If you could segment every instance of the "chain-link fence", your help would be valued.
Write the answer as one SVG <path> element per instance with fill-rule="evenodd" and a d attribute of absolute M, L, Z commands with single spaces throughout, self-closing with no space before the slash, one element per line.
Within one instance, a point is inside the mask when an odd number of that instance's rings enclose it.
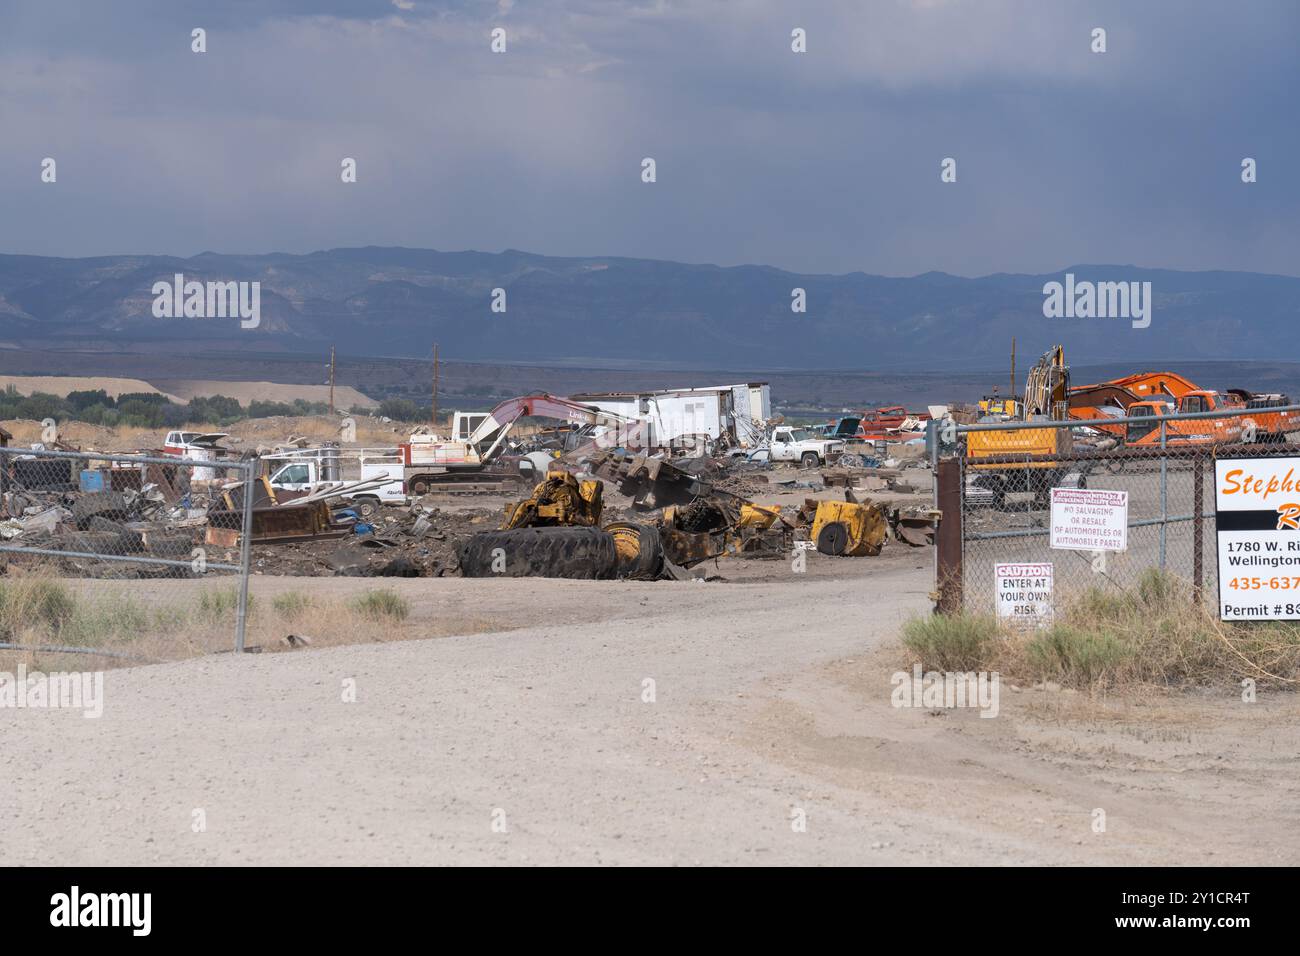
<path fill-rule="evenodd" d="M 125 455 L 0 446 L 0 649 L 82 653 L 147 660 L 171 657 L 193 650 L 244 649 L 253 498 L 244 493 L 256 471 L 256 461 L 198 461 L 169 456 Z"/>
<path fill-rule="evenodd" d="M 990 423 L 952 427 L 935 451 L 937 506 L 942 512 L 936 567 L 940 608 L 1012 616 L 1017 599 L 1039 614 L 1044 606 L 1061 607 L 1090 589 L 1132 591 L 1155 568 L 1185 583 L 1192 602 L 1215 605 L 1219 598 L 1215 509 L 1215 462 L 1231 458 L 1258 459 L 1299 456 L 1300 405 L 1188 414 L 1163 414 L 1148 408 L 1145 415 L 1087 420 Z"/>

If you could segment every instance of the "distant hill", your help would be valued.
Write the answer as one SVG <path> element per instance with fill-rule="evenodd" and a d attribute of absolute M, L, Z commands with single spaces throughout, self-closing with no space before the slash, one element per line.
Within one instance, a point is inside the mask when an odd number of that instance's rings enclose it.
<path fill-rule="evenodd" d="M 1077 265 L 1049 275 L 1000 274 L 970 279 L 935 273 L 899 279 L 866 274 L 802 275 L 764 266 L 721 267 L 613 257 L 558 258 L 513 251 L 488 253 L 369 247 L 291 255 L 114 256 L 82 259 L 0 255 L 0 344 L 9 348 L 149 350 L 173 343 L 179 357 L 211 350 L 317 354 L 332 343 L 353 354 L 422 358 L 437 340 L 444 354 L 466 360 L 589 365 L 603 363 L 691 368 L 942 370 L 1003 367 L 1014 335 L 1022 367 L 1057 340 L 1064 342 L 1072 364 L 1126 362 L 1129 356 L 1159 357 L 1165 365 L 1187 360 L 1275 360 L 1300 357 L 1300 278 L 1236 272 L 1179 272 L 1122 266 Z M 1151 281 L 1155 305 L 1151 328 L 1138 331 L 1123 319 L 1045 319 L 1042 312 L 1044 282 L 1061 279 L 1068 270 L 1080 281 Z M 261 328 L 246 331 L 233 319 L 160 319 L 152 317 L 152 284 L 181 272 L 187 280 L 261 281 Z M 792 288 L 806 289 L 807 313 L 795 314 L 790 306 Z M 506 313 L 491 312 L 492 289 L 506 290 Z"/>

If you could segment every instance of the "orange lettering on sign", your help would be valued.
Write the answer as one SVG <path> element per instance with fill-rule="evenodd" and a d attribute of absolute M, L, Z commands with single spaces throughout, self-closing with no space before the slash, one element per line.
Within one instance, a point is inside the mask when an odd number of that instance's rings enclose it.
<path fill-rule="evenodd" d="M 1285 503 L 1278 506 L 1278 512 L 1279 516 L 1276 530 L 1282 530 L 1287 528 L 1300 530 L 1300 503 Z"/>

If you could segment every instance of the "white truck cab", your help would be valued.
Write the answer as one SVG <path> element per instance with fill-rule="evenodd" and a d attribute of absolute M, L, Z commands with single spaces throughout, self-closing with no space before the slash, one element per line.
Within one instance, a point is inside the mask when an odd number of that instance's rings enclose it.
<path fill-rule="evenodd" d="M 341 496 L 349 499 L 362 518 L 373 516 L 383 504 L 405 505 L 408 500 L 403 488 L 401 458 L 396 454 L 359 455 L 361 480 L 386 479 L 375 488 Z M 291 492 L 313 492 L 323 483 L 321 462 L 313 459 L 288 461 L 273 470 L 268 480 L 273 489 Z"/>
<path fill-rule="evenodd" d="M 769 446 L 770 461 L 781 461 L 798 462 L 801 467 L 810 468 L 825 464 L 842 454 L 845 443 L 841 440 L 820 438 L 807 429 L 790 426 L 779 426 L 773 431 Z"/>

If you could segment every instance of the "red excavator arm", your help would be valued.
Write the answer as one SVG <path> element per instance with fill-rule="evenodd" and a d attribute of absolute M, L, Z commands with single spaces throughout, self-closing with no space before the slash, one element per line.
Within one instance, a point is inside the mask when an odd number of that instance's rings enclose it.
<path fill-rule="evenodd" d="M 613 426 L 630 424 L 630 420 L 616 414 L 603 411 L 595 407 L 543 393 L 507 399 L 495 407 L 469 438 L 468 444 L 477 445 L 494 437 L 498 430 L 508 429 L 517 419 L 525 417 L 547 417 L 580 424 L 604 424 Z"/>

